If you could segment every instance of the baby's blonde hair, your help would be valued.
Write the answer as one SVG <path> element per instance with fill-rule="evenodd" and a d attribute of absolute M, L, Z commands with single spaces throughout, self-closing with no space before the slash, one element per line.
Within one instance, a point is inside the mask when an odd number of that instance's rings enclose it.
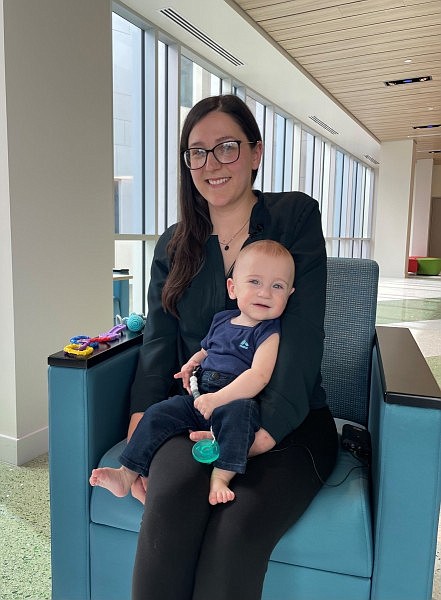
<path fill-rule="evenodd" d="M 273 258 L 284 258 L 288 260 L 292 267 L 292 279 L 289 283 L 292 288 L 295 275 L 295 265 L 293 257 L 289 250 L 277 241 L 267 239 L 265 240 L 260 240 L 247 245 L 240 252 L 236 260 L 236 267 L 241 258 L 251 252 L 255 252 Z"/>

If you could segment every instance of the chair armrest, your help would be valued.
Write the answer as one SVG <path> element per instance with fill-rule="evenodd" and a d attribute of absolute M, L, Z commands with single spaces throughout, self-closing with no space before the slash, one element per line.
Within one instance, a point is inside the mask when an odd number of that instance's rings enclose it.
<path fill-rule="evenodd" d="M 374 524 L 374 570 L 372 582 L 371 600 L 431 600 L 441 491 L 441 391 L 409 330 L 405 328 L 378 327 L 373 354 L 369 424 L 372 440 L 372 481 Z"/>
<path fill-rule="evenodd" d="M 48 385 L 49 389 L 49 454 L 51 521 L 51 539 L 53 599 L 87 600 L 90 596 L 89 555 L 89 521 L 90 487 L 88 481 L 91 469 L 96 466 L 103 453 L 126 436 L 129 417 L 129 394 L 137 363 L 142 334 L 126 336 L 106 349 L 96 350 L 90 359 L 69 359 L 60 352 L 49 357 Z"/>

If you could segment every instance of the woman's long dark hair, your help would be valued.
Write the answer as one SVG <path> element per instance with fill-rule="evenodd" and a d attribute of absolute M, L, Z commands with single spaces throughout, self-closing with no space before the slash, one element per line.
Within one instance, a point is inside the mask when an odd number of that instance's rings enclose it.
<path fill-rule="evenodd" d="M 162 303 L 165 310 L 177 316 L 177 303 L 184 291 L 203 264 L 204 256 L 204 246 L 212 231 L 212 224 L 210 219 L 207 201 L 201 196 L 194 185 L 191 174 L 184 161 L 183 153 L 188 147 L 189 136 L 195 125 L 208 114 L 214 111 L 223 112 L 231 116 L 243 131 L 248 141 L 253 142 L 261 141 L 261 134 L 254 116 L 246 103 L 236 96 L 232 95 L 221 95 L 206 98 L 197 103 L 189 112 L 183 126 L 180 147 L 180 207 L 181 219 L 177 225 L 168 246 L 168 252 L 170 259 L 170 271 L 165 283 L 162 294 Z M 257 170 L 253 170 L 250 175 L 252 186 L 257 175 Z"/>

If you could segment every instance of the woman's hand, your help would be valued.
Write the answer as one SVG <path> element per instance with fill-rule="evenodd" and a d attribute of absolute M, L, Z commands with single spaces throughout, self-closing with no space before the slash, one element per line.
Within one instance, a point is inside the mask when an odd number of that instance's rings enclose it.
<path fill-rule="evenodd" d="M 261 428 L 256 432 L 254 442 L 251 447 L 249 453 L 248 457 L 253 457 L 266 452 L 272 449 L 276 445 L 276 441 L 272 437 L 265 429 Z M 189 436 L 191 440 L 195 442 L 199 441 L 203 439 L 212 439 L 212 435 L 210 431 L 192 431 Z"/>
<path fill-rule="evenodd" d="M 190 431 L 189 436 L 190 438 L 193 442 L 197 442 L 204 439 L 213 439 L 213 434 L 209 431 Z"/>

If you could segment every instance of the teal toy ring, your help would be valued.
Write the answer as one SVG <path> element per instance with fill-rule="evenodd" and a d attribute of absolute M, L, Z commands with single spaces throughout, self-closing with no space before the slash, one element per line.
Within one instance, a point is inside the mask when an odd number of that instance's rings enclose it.
<path fill-rule="evenodd" d="M 219 449 L 219 445 L 214 438 L 212 440 L 208 439 L 204 439 L 199 441 L 193 446 L 192 451 L 193 457 L 199 462 L 209 464 L 213 462 L 218 458 L 220 453 Z"/>

